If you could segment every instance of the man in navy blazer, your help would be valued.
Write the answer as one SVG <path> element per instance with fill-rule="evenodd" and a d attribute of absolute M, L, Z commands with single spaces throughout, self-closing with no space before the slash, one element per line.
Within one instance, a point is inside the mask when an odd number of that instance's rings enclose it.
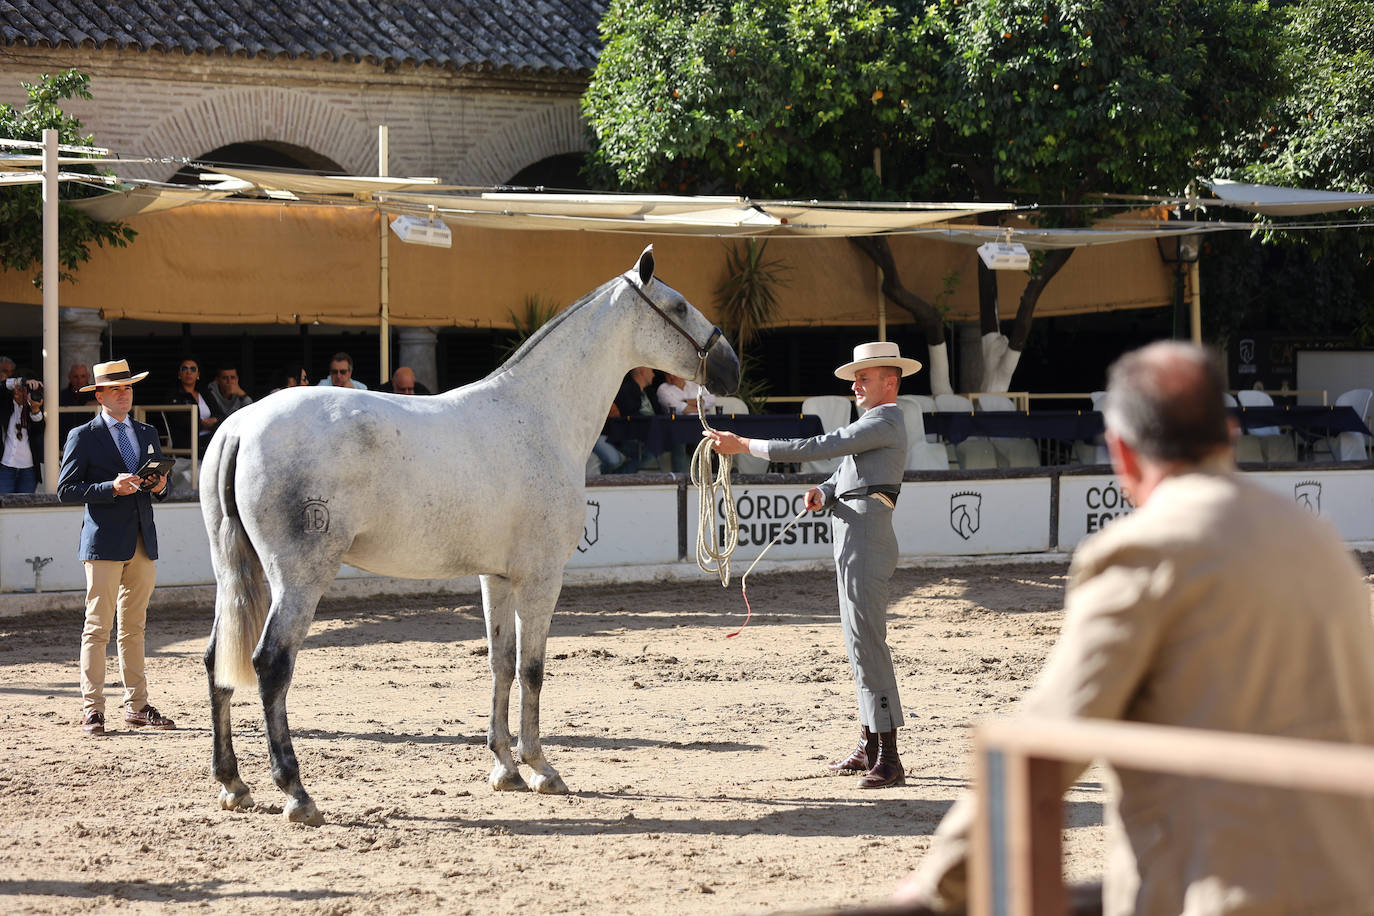
<path fill-rule="evenodd" d="M 169 729 L 176 725 L 149 704 L 144 665 L 144 635 L 147 605 L 156 580 L 157 539 L 151 500 L 166 498 L 168 482 L 166 475 L 139 477 L 135 473 L 146 459 L 163 457 L 155 427 L 132 419 L 133 385 L 149 373 L 132 374 L 125 359 L 96 365 L 94 382 L 80 390 L 93 391 L 102 408 L 90 422 L 75 427 L 67 436 L 58 485 L 59 501 L 86 504 L 79 551 L 86 573 L 87 589 L 81 650 L 82 728 L 87 735 L 105 734 L 104 689 L 106 652 L 111 626 L 118 620 L 117 643 L 124 690 L 124 721 L 130 725 Z"/>

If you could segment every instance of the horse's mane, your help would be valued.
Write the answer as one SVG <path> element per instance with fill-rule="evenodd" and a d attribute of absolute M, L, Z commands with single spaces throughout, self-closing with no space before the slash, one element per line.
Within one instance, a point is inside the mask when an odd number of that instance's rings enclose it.
<path fill-rule="evenodd" d="M 526 339 L 516 352 L 486 377 L 482 381 L 492 379 L 518 364 L 530 351 L 574 313 L 591 301 L 600 297 L 606 289 L 622 278 L 617 277 L 604 283 L 582 297 L 545 323 Z"/>

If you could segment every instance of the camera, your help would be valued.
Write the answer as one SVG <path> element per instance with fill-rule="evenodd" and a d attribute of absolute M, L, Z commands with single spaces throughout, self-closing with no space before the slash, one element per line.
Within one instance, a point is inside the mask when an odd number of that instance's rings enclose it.
<path fill-rule="evenodd" d="M 41 380 L 21 377 L 14 377 L 6 380 L 6 388 L 12 391 L 26 386 L 29 390 L 29 400 L 34 403 L 43 403 L 43 384 Z"/>

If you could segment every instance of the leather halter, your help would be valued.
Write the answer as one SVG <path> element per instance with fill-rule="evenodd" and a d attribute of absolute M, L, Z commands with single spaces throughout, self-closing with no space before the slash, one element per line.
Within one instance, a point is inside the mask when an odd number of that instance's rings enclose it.
<path fill-rule="evenodd" d="M 641 299 L 674 329 L 690 342 L 696 351 L 700 361 L 704 364 L 710 351 L 723 335 L 719 327 L 715 327 L 704 345 L 697 342 L 690 333 L 649 298 L 642 288 L 626 275 L 620 277 L 635 291 Z"/>

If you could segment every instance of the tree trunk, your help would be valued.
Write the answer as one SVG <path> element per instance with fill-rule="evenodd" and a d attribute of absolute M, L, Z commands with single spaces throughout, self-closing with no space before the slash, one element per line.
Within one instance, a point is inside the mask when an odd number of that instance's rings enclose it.
<path fill-rule="evenodd" d="M 910 314 L 922 330 L 929 352 L 927 371 L 933 394 L 951 393 L 948 353 L 943 316 L 934 305 L 903 286 L 887 239 L 879 236 L 859 236 L 849 240 L 882 270 L 883 277 L 882 292 L 889 300 Z"/>

